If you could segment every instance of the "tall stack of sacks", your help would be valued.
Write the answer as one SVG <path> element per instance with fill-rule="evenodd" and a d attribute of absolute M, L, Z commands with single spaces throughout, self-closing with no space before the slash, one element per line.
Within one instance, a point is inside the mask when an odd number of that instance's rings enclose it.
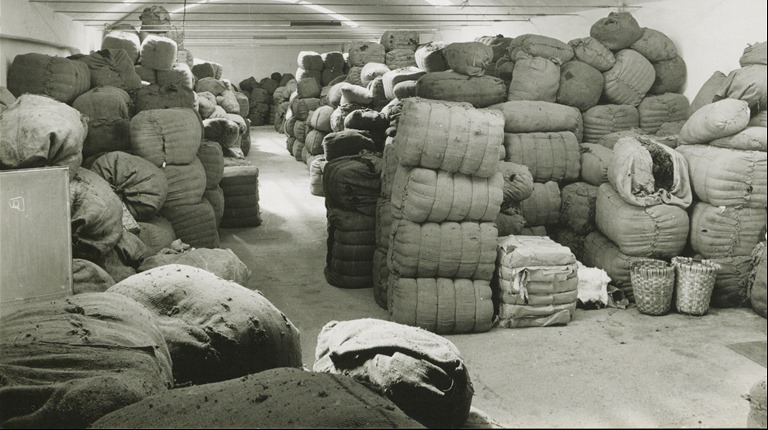
<path fill-rule="evenodd" d="M 378 42 L 351 42 L 348 51 L 348 61 L 349 69 L 347 73 L 347 81 L 353 84 L 361 85 L 360 77 L 362 68 L 366 63 L 378 63 L 385 64 L 386 58 L 386 48 Z"/>
<path fill-rule="evenodd" d="M 550 37 L 531 34 L 525 34 L 515 38 L 508 47 L 510 58 L 515 62 L 512 78 L 509 84 L 507 101 L 524 100 L 555 102 L 557 97 L 560 81 L 560 65 L 567 63 L 574 57 L 573 48 L 566 43 Z"/>
<path fill-rule="evenodd" d="M 531 236 L 507 236 L 498 238 L 496 270 L 492 286 L 494 294 L 494 305 L 500 326 L 507 328 L 540 327 L 559 325 L 565 325 L 570 322 L 576 309 L 578 288 L 578 271 L 576 258 L 567 247 L 558 244 L 547 237 Z"/>
<path fill-rule="evenodd" d="M 322 175 L 326 161 L 323 144 L 325 137 L 332 132 L 330 117 L 335 109 L 328 105 L 322 105 L 313 110 L 307 121 L 307 130 L 304 149 L 309 157 L 305 160 L 309 169 L 310 177 L 310 193 L 314 195 L 323 196 Z"/>
<path fill-rule="evenodd" d="M 698 256 L 715 261 L 723 267 L 717 278 L 712 295 L 711 305 L 717 307 L 736 307 L 745 305 L 749 302 L 747 276 L 751 253 L 756 244 L 763 239 L 766 217 L 768 179 L 766 177 L 766 136 L 765 127 L 749 126 L 750 116 L 749 101 L 727 98 L 702 106 L 687 120 L 680 133 L 678 150 L 686 159 L 689 167 L 691 184 L 697 199 L 690 212 L 691 223 L 690 246 Z"/>
<path fill-rule="evenodd" d="M 223 189 L 224 199 L 224 207 L 220 226 L 227 228 L 255 227 L 261 225 L 259 198 L 259 169 L 247 160 L 229 157 L 225 157 L 223 171 L 219 186 Z"/>
<path fill-rule="evenodd" d="M 205 171 L 206 179 L 206 184 L 203 198 L 209 202 L 213 208 L 217 227 L 221 224 L 224 212 L 225 201 L 224 192 L 220 185 L 224 171 L 224 153 L 220 143 L 213 141 L 204 138 L 201 143 L 197 154 Z"/>
<path fill-rule="evenodd" d="M 144 37 L 140 46 L 139 57 L 139 65 L 141 66 L 137 71 L 140 77 L 151 84 L 157 84 L 157 71 L 170 71 L 177 62 L 178 50 L 178 46 L 176 42 L 169 38 L 158 34 L 150 34 Z"/>
<path fill-rule="evenodd" d="M 448 44 L 442 51 L 446 64 L 450 70 L 430 72 L 422 76 L 416 81 L 415 90 L 416 96 L 428 99 L 471 103 L 475 108 L 482 108 L 505 101 L 507 97 L 507 87 L 501 79 L 486 74 L 485 70 L 490 64 L 494 54 L 491 47 L 481 42 L 461 42 Z"/>
<path fill-rule="evenodd" d="M 620 138 L 613 149 L 613 158 L 607 172 L 609 182 L 601 184 L 598 189 L 595 207 L 595 220 L 598 230 L 586 235 L 582 257 L 585 264 L 604 269 L 613 280 L 615 270 L 621 272 L 624 267 L 614 267 L 616 260 L 627 261 L 632 257 L 666 259 L 681 255 L 686 245 L 689 229 L 689 217 L 686 211 L 693 199 L 688 172 L 688 166 L 682 154 L 648 136 Z M 631 284 L 620 286 L 628 298 L 633 299 Z M 618 248 L 619 255 L 612 249 L 606 249 L 606 240 Z M 605 235 L 605 240 L 601 237 L 590 237 L 594 235 Z M 606 258 L 609 253 L 616 258 Z"/>
<path fill-rule="evenodd" d="M 200 79 L 196 82 L 195 89 L 200 116 L 203 120 L 204 132 L 204 138 L 218 142 L 222 147 L 226 156 L 244 159 L 243 138 L 249 139 L 250 126 L 246 119 L 241 114 L 242 105 L 234 89 L 229 81 L 222 79 L 216 79 L 208 77 Z"/>
<path fill-rule="evenodd" d="M 290 104 L 290 109 L 293 119 L 293 132 L 294 142 L 290 151 L 297 161 L 304 161 L 304 151 L 308 129 L 307 123 L 310 117 L 310 112 L 315 110 L 321 106 L 321 85 L 320 81 L 310 76 L 298 78 L 297 85 L 296 96 L 291 99 Z M 306 63 L 307 67 L 312 65 L 311 58 L 319 62 L 322 71 L 322 61 L 320 55 L 310 54 L 303 50 L 299 55 L 299 64 Z"/>
<path fill-rule="evenodd" d="M 323 56 L 315 51 L 302 51 L 298 53 L 297 62 L 298 67 L 296 71 L 295 77 L 298 82 L 300 82 L 305 78 L 311 78 L 315 80 L 318 89 L 323 86 L 322 77 L 324 66 Z"/>
<path fill-rule="evenodd" d="M 248 103 L 246 116 L 253 126 L 259 126 L 267 124 L 275 124 L 276 106 L 274 102 L 274 94 L 278 87 L 280 87 L 279 81 L 282 75 L 277 72 L 273 73 L 275 80 L 272 76 L 264 78 L 257 82 L 255 78 L 251 77 L 240 82 L 239 87 L 241 92 L 246 96 Z"/>
<path fill-rule="evenodd" d="M 494 272 L 497 231 L 495 222 L 502 200 L 503 176 L 498 170 L 499 154 L 503 140 L 504 118 L 497 111 L 476 109 L 468 103 L 446 102 L 413 97 L 404 100 L 394 143 L 398 166 L 393 180 L 391 200 L 393 218 L 387 261 L 389 271 L 388 306 L 392 321 L 416 326 L 438 333 L 484 332 L 490 329 L 493 316 L 490 281 Z"/>
<path fill-rule="evenodd" d="M 357 155 L 345 155 L 337 157 L 328 157 L 322 176 L 328 228 L 326 262 L 324 273 L 327 283 L 340 288 L 370 288 L 373 284 L 373 258 L 376 245 L 375 240 L 376 227 L 375 222 L 376 202 L 380 193 L 382 160 L 381 153 L 364 152 Z"/>
<path fill-rule="evenodd" d="M 414 54 L 419 44 L 419 35 L 417 31 L 396 30 L 387 30 L 382 35 L 380 39 L 380 43 L 385 49 L 385 59 L 384 63 L 391 69 L 416 66 L 416 63 Z"/>
<path fill-rule="evenodd" d="M 573 182 L 578 179 L 580 170 L 580 148 L 582 121 L 581 114 L 577 108 L 550 102 L 538 101 L 508 101 L 490 106 L 489 109 L 499 110 L 505 119 L 504 130 L 504 160 L 527 166 L 534 180 L 533 193 L 521 203 L 521 208 L 527 227 L 541 227 L 559 223 L 561 200 L 559 183 Z"/>
<path fill-rule="evenodd" d="M 203 198 L 207 183 L 206 173 L 198 154 L 203 137 L 203 128 L 199 116 L 193 109 L 181 108 L 147 110 L 139 113 L 132 118 L 130 123 L 132 153 L 149 161 L 165 173 L 168 184 L 168 193 L 160 214 L 172 224 L 177 237 L 186 243 L 196 247 L 217 248 L 219 243 L 219 237 L 214 209 L 208 201 Z"/>
<path fill-rule="evenodd" d="M 274 124 L 276 131 L 286 134 L 286 123 L 289 118 L 289 103 L 292 94 L 296 92 L 297 86 L 297 81 L 294 79 L 289 79 L 282 85 L 276 88 L 272 95 L 272 102 L 275 106 L 275 113 Z"/>

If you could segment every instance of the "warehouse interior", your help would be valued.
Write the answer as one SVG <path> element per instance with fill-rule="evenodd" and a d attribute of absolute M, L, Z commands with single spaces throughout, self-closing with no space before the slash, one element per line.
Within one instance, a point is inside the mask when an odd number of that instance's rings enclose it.
<path fill-rule="evenodd" d="M 766 428 L 766 204 L 768 200 L 766 116 L 766 2 L 751 0 L 1 0 L 0 17 L 0 428 L 689 428 Z"/>

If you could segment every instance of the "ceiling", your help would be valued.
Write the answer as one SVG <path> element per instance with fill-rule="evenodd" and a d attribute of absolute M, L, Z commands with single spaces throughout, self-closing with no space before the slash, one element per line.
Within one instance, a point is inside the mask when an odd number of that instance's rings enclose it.
<path fill-rule="evenodd" d="M 608 11 L 623 7 L 627 2 L 620 0 L 308 0 L 169 0 L 165 1 L 135 0 L 28 0 L 33 4 L 43 4 L 55 12 L 64 14 L 86 26 L 106 29 L 115 24 L 130 24 L 139 29 L 142 23 L 140 17 L 146 7 L 161 6 L 169 12 L 172 29 L 170 36 L 186 41 L 219 43 L 271 39 L 284 39 L 334 42 L 377 39 L 385 30 L 414 30 L 425 33 L 468 26 L 486 25 L 490 22 L 526 21 L 538 16 L 575 14 L 586 9 L 604 8 Z"/>

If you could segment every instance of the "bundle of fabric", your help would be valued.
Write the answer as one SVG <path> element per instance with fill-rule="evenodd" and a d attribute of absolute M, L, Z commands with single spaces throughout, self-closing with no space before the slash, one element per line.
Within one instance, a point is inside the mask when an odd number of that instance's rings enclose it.
<path fill-rule="evenodd" d="M 483 108 L 504 102 L 507 98 L 507 85 L 499 78 L 487 75 L 477 76 L 470 76 L 457 73 L 451 70 L 429 73 L 416 80 L 415 96 L 429 99 L 468 103 L 477 108 Z"/>
<path fill-rule="evenodd" d="M 148 110 L 158 109 L 181 108 L 194 109 L 196 97 L 194 92 L 189 87 L 176 83 L 163 84 L 152 84 L 143 87 L 137 91 L 135 99 L 135 109 L 136 113 Z"/>
<path fill-rule="evenodd" d="M 559 87 L 561 72 L 559 64 L 549 59 L 538 56 L 534 57 L 519 58 L 515 63 L 512 78 L 509 84 L 509 88 L 507 96 L 507 100 L 512 101 L 527 100 L 536 101 L 555 102 Z"/>
<path fill-rule="evenodd" d="M 174 233 L 176 237 L 186 243 L 199 248 L 218 248 L 220 239 L 218 229 L 216 214 L 212 205 L 208 200 L 201 197 L 197 203 L 182 204 L 174 206 L 164 206 L 161 210 L 160 215 L 169 221 L 173 228 Z"/>
<path fill-rule="evenodd" d="M 82 62 L 60 57 L 36 53 L 28 53 L 15 56 L 7 72 L 7 88 L 14 96 L 19 97 L 24 93 L 48 96 L 58 101 L 69 104 L 82 94 L 91 89 L 91 79 L 89 66 Z"/>
<path fill-rule="evenodd" d="M 47 428 L 61 426 L 72 428 L 87 428 L 100 417 L 152 395 L 167 391 L 173 384 L 170 355 L 164 339 L 156 324 L 154 316 L 143 306 L 134 300 L 117 294 L 105 293 L 86 293 L 65 299 L 33 301 L 15 311 L 3 313 L 0 326 L 0 374 L 4 382 L 0 392 L 3 401 L 2 428 Z"/>
<path fill-rule="evenodd" d="M 561 199 L 560 224 L 570 229 L 581 236 L 585 236 L 591 232 L 597 230 L 596 222 L 595 218 L 598 187 L 584 182 L 576 182 L 563 187 L 561 191 Z"/>
<path fill-rule="evenodd" d="M 640 126 L 640 116 L 637 108 L 633 106 L 625 104 L 604 104 L 595 106 L 584 112 L 582 117 L 584 130 L 583 138 L 583 142 L 593 143 L 597 143 L 602 136 L 620 131 L 627 131 Z"/>
<path fill-rule="evenodd" d="M 757 313 L 765 318 L 768 314 L 767 304 L 768 298 L 766 284 L 767 273 L 766 260 L 767 262 L 766 242 L 762 240 L 754 249 L 751 255 L 750 271 L 748 289 L 748 294 L 753 310 Z"/>
<path fill-rule="evenodd" d="M 629 47 L 640 39 L 643 35 L 643 30 L 632 15 L 627 12 L 610 12 L 608 16 L 600 19 L 591 26 L 590 31 L 590 36 L 598 40 L 609 49 L 616 51 Z"/>
<path fill-rule="evenodd" d="M 205 172 L 206 184 L 203 198 L 209 201 L 214 209 L 216 216 L 217 225 L 220 223 L 223 216 L 224 202 L 224 196 L 223 191 L 219 185 L 224 172 L 224 160 L 223 151 L 219 143 L 203 139 L 198 152 L 198 156 Z"/>
<path fill-rule="evenodd" d="M 520 202 L 520 213 L 525 220 L 525 225 L 528 227 L 545 226 L 558 223 L 560 218 L 561 200 L 561 192 L 558 183 L 553 181 L 542 183 L 534 183 L 532 192 L 530 196 Z"/>
<path fill-rule="evenodd" d="M 112 249 L 107 252 L 105 256 L 97 261 L 97 262 L 111 277 L 115 282 L 119 282 L 127 278 L 136 274 L 139 267 L 150 253 L 149 249 L 137 235 L 130 231 L 123 231 L 120 238 Z"/>
<path fill-rule="evenodd" d="M 168 109 L 151 109 L 139 113 L 132 118 L 130 126 L 131 146 L 133 153 L 151 162 L 159 167 L 169 164 L 189 164 L 196 158 L 202 137 L 203 128 L 200 120 L 194 109 L 178 108 L 170 108 Z"/>
<path fill-rule="evenodd" d="M 243 286 L 247 285 L 251 272 L 238 256 L 230 249 L 213 249 L 185 247 L 181 249 L 171 248 L 165 248 L 159 252 L 144 259 L 137 272 L 144 272 L 162 266 L 173 264 L 190 266 L 205 270 L 225 280 L 234 282 Z"/>
<path fill-rule="evenodd" d="M 73 178 L 79 169 L 83 159 L 83 144 L 88 131 L 87 118 L 74 108 L 48 97 L 30 94 L 22 94 L 0 115 L 0 170 L 42 167 L 42 166 L 69 166 L 69 178 Z"/>
<path fill-rule="evenodd" d="M 608 182 L 608 169 L 613 160 L 613 150 L 604 146 L 593 143 L 580 143 L 581 153 L 581 163 L 580 178 L 585 182 L 595 186 Z"/>
<path fill-rule="evenodd" d="M 192 69 L 193 73 L 198 80 L 208 77 L 216 79 L 220 79 L 223 73 L 223 66 L 218 63 L 197 58 L 194 58 Z"/>
<path fill-rule="evenodd" d="M 367 318 L 349 321 L 330 321 L 319 332 L 313 371 L 348 375 L 370 386 L 393 402 L 408 415 L 429 428 L 460 428 L 466 422 L 474 392 L 468 370 L 456 346 L 444 338 L 431 332 L 452 332 L 453 330 L 427 330 L 387 321 Z"/>
<path fill-rule="evenodd" d="M 308 164 L 309 168 L 310 182 L 310 194 L 318 196 L 324 196 L 323 183 L 323 176 L 325 167 L 328 163 L 324 155 L 318 155 L 311 160 Z"/>
<path fill-rule="evenodd" d="M 348 60 L 350 67 L 361 67 L 370 62 L 385 63 L 386 48 L 379 43 L 373 42 L 353 42 L 350 43 L 348 51 L 349 55 Z"/>
<path fill-rule="evenodd" d="M 514 133 L 505 133 L 504 140 L 505 155 L 504 160 L 527 166 L 533 177 L 535 182 L 545 183 L 550 181 L 561 182 L 569 182 L 578 179 L 580 168 L 580 148 L 575 134 L 569 131 L 562 132 Z"/>
<path fill-rule="evenodd" d="M 101 43 L 101 50 L 107 49 L 124 50 L 133 64 L 138 63 L 141 41 L 138 33 L 132 25 L 128 24 L 119 24 L 109 28 L 104 34 Z"/>
<path fill-rule="evenodd" d="M 637 109 L 639 116 L 639 127 L 648 134 L 656 134 L 663 123 L 683 121 L 688 118 L 687 111 L 688 113 L 689 103 L 686 97 L 680 94 L 669 93 L 664 95 L 649 96 L 645 97 L 638 106 Z"/>
<path fill-rule="evenodd" d="M 491 47 L 493 52 L 493 56 L 491 62 L 495 63 L 503 56 L 507 53 L 507 49 L 514 38 L 506 37 L 501 34 L 493 36 L 482 36 L 475 38 L 475 42 L 480 42 Z"/>
<path fill-rule="evenodd" d="M 433 41 L 419 46 L 414 53 L 414 59 L 418 68 L 429 73 L 434 72 L 446 71 L 450 68 L 447 64 L 442 50 L 448 45 L 446 43 L 439 41 Z"/>
<path fill-rule="evenodd" d="M 574 50 L 574 58 L 591 66 L 601 72 L 605 72 L 611 69 L 616 61 L 614 53 L 601 42 L 593 37 L 572 39 L 568 44 Z"/>
<path fill-rule="evenodd" d="M 582 116 L 579 110 L 573 107 L 559 104 L 539 101 L 509 101 L 488 106 L 489 109 L 501 111 L 504 121 L 504 133 L 525 133 L 571 131 L 576 135 L 577 141 L 581 142 L 583 135 L 583 124 Z"/>
<path fill-rule="evenodd" d="M 500 210 L 496 220 L 499 236 L 505 236 L 513 234 L 519 234 L 526 225 L 526 220 L 523 215 L 521 202 L 527 199 L 532 195 L 534 188 L 533 178 L 529 170 L 526 166 L 513 163 L 499 161 L 498 171 L 502 173 L 504 181 L 503 190 L 503 199 Z"/>
<path fill-rule="evenodd" d="M 394 49 L 386 52 L 385 57 L 385 65 L 391 69 L 395 69 L 409 67 L 416 67 L 416 63 L 415 59 L 414 50 L 409 48 L 403 48 L 401 49 Z"/>
<path fill-rule="evenodd" d="M 254 227 L 261 224 L 259 201 L 258 180 L 259 169 L 246 160 L 238 160 L 227 157 L 220 185 L 224 192 L 224 213 L 221 223 L 221 227 Z"/>
<path fill-rule="evenodd" d="M 112 190 L 109 183 L 95 172 L 79 167 L 70 181 L 70 215 L 73 257 L 97 261 L 109 252 L 119 240 L 123 231 L 123 207 L 119 197 Z"/>
<path fill-rule="evenodd" d="M 681 93 L 684 87 L 687 75 L 687 66 L 681 56 L 676 56 L 670 59 L 652 63 L 655 73 L 655 79 L 652 86 L 648 90 L 648 94 L 659 95 L 667 93 Z M 764 66 L 763 71 L 766 71 Z"/>
<path fill-rule="evenodd" d="M 559 67 L 560 74 L 555 101 L 560 104 L 576 107 L 582 112 L 584 112 L 598 104 L 604 85 L 602 73 L 594 67 L 584 62 L 577 60 L 572 60 Z"/>
<path fill-rule="evenodd" d="M 140 228 L 139 237 L 146 246 L 150 255 L 156 254 L 163 249 L 169 247 L 177 238 L 172 224 L 164 217 L 158 215 L 146 221 L 141 221 L 137 222 Z"/>
<path fill-rule="evenodd" d="M 170 70 L 176 62 L 178 46 L 175 41 L 167 37 L 154 34 L 149 34 L 142 42 L 140 48 L 140 58 L 142 66 L 156 70 Z"/>
<path fill-rule="evenodd" d="M 277 367 L 301 367 L 301 355 L 298 329 L 270 302 L 259 293 L 231 281 L 225 280 L 206 270 L 181 264 L 168 264 L 143 272 L 119 282 L 107 291 L 137 300 L 153 314 L 168 345 L 173 363 L 173 375 L 176 382 L 209 383 L 242 376 Z"/>
<path fill-rule="evenodd" d="M 715 71 L 707 80 L 698 91 L 695 97 L 691 102 L 687 114 L 690 118 L 698 109 L 715 101 L 715 95 L 727 76 L 720 71 Z"/>
<path fill-rule="evenodd" d="M 98 51 L 95 51 L 88 55 L 74 55 L 67 58 L 82 62 L 86 64 L 90 70 L 91 88 L 95 88 L 101 86 L 110 86 L 129 91 L 135 90 L 141 87 L 141 79 L 135 71 L 133 59 L 122 49 L 103 49 Z"/>
<path fill-rule="evenodd" d="M 609 103 L 637 106 L 653 86 L 656 79 L 656 71 L 653 64 L 640 54 L 632 49 L 623 49 L 615 54 L 616 61 L 611 69 L 603 73 L 604 79 L 604 87 L 602 97 Z"/>
<path fill-rule="evenodd" d="M 570 249 L 555 242 L 547 237 L 529 236 L 508 236 L 499 239 L 497 249 L 497 264 L 498 268 L 492 287 L 494 294 L 494 304 L 496 308 L 500 326 L 508 328 L 561 325 L 566 325 L 572 318 L 576 308 L 578 289 L 578 272 L 575 257 Z"/>
<path fill-rule="evenodd" d="M 133 101 L 127 92 L 116 87 L 107 86 L 95 88 L 83 94 L 73 101 L 72 106 L 88 118 L 88 131 L 83 144 L 83 156 L 88 157 L 102 152 L 117 151 L 125 151 L 130 149 L 130 134 L 129 130 L 131 117 L 133 113 Z"/>
<path fill-rule="evenodd" d="M 752 111 L 765 110 L 768 96 L 768 88 L 765 77 L 768 66 L 757 64 L 740 67 L 730 72 L 721 84 L 715 94 L 715 100 L 726 99 L 734 99 L 746 101 Z"/>
<path fill-rule="evenodd" d="M 329 85 L 333 80 L 345 75 L 344 74 L 344 69 L 346 65 L 346 61 L 343 55 L 340 51 L 332 51 L 330 52 L 322 53 L 321 58 L 323 62 L 323 67 L 321 77 L 321 84 L 325 86 Z"/>
<path fill-rule="evenodd" d="M 324 270 L 325 279 L 329 284 L 339 288 L 351 289 L 368 288 L 372 287 L 373 257 L 375 249 L 375 217 L 356 210 L 347 210 L 332 206 L 327 206 L 327 228 L 328 234 L 327 241 L 326 264 Z"/>
<path fill-rule="evenodd" d="M 75 258 L 72 261 L 72 275 L 73 295 L 88 293 L 104 292 L 116 283 L 112 277 L 105 270 L 95 263 L 88 260 Z"/>

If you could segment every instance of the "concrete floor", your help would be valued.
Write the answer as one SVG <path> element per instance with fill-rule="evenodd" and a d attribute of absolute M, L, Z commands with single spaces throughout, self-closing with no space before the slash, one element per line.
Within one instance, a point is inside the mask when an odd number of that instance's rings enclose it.
<path fill-rule="evenodd" d="M 766 377 L 766 320 L 749 309 L 713 309 L 701 318 L 672 313 L 658 318 L 641 314 L 634 308 L 624 310 L 609 308 L 600 310 L 578 310 L 568 326 L 518 329 L 495 328 L 486 333 L 445 336 L 460 349 L 470 371 L 475 392 L 472 404 L 506 427 L 594 427 L 617 428 L 640 427 L 745 427 L 750 403 L 742 398 L 756 381 Z M 271 126 L 251 128 L 252 147 L 248 159 L 260 168 L 260 203 L 264 224 L 255 228 L 221 230 L 221 248 L 231 248 L 253 271 L 248 287 L 262 291 L 301 331 L 304 364 L 312 368 L 317 335 L 326 322 L 368 317 L 388 320 L 388 313 L 374 302 L 372 289 L 346 290 L 330 286 L 323 277 L 327 237 L 324 198 L 310 195 L 307 165 L 297 161 L 286 152 L 286 136 L 276 133 Z"/>

